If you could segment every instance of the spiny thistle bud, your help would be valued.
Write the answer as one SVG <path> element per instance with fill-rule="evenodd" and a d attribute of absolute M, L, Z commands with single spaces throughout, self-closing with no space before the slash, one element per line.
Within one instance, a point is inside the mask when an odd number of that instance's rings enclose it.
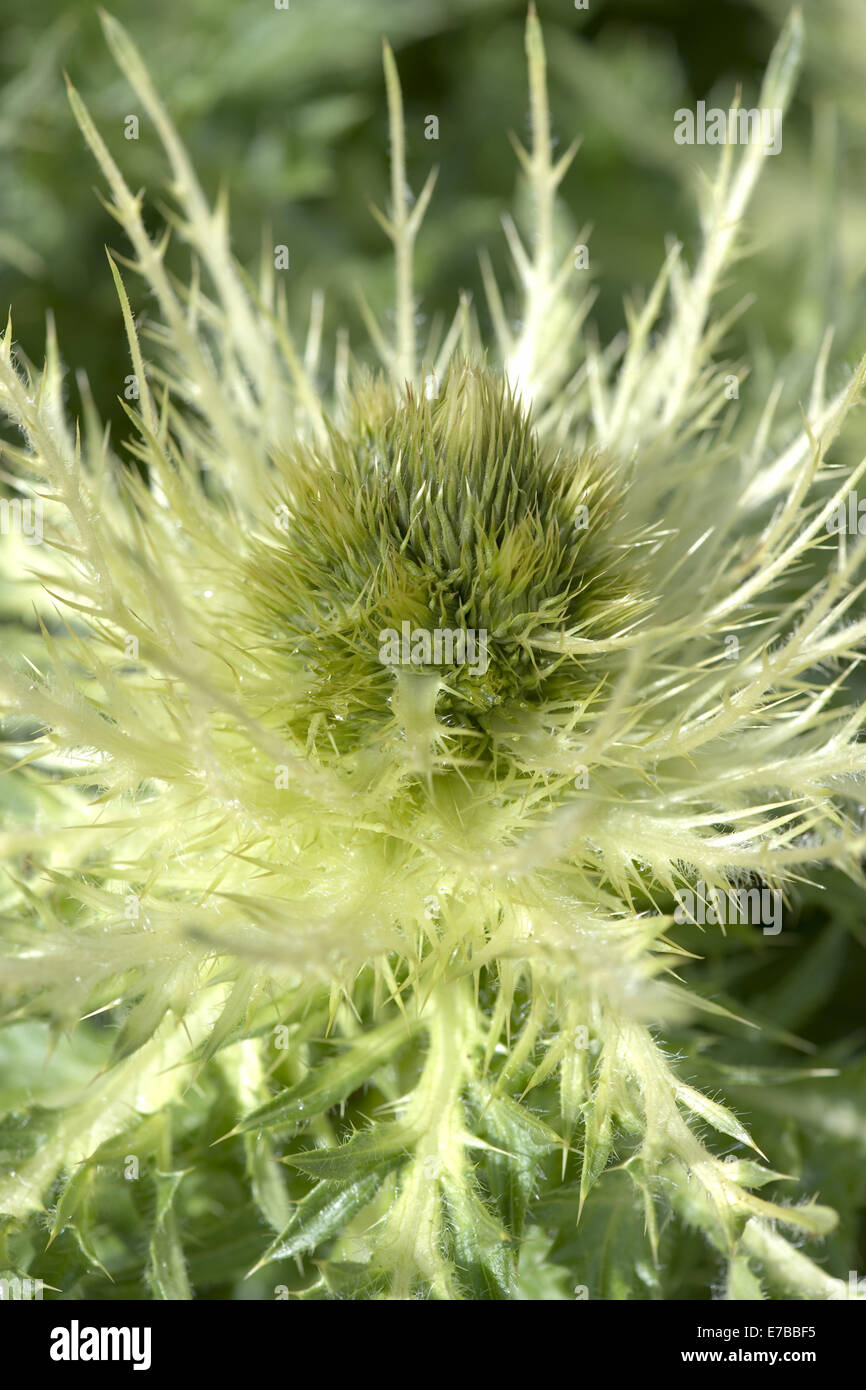
<path fill-rule="evenodd" d="M 351 750 L 384 748 L 410 766 L 470 768 L 492 756 L 502 780 L 520 760 L 520 745 L 539 733 L 561 705 L 587 698 L 600 675 L 577 652 L 559 649 L 566 635 L 590 640 L 624 631 L 639 611 L 636 570 L 621 508 L 613 503 L 614 475 L 595 454 L 572 457 L 541 445 L 508 383 L 485 368 L 453 366 L 436 396 L 399 394 L 380 378 L 355 395 L 345 431 L 332 430 L 324 449 L 302 448 L 277 460 L 286 498 L 274 505 L 274 528 L 249 565 L 251 621 L 282 667 L 288 723 L 328 761 Z"/>
<path fill-rule="evenodd" d="M 828 527 L 866 469 L 829 456 L 864 385 L 865 362 L 828 401 L 821 355 L 807 414 L 773 422 L 777 402 L 734 412 L 711 305 L 761 165 L 762 149 L 726 150 L 704 208 L 705 243 L 693 272 L 673 245 L 644 307 L 630 309 L 627 335 L 603 351 L 581 332 L 590 304 L 554 211 L 573 148 L 553 162 L 541 28 L 533 11 L 526 27 L 533 140 L 517 147 L 536 218 L 527 241 L 506 221 L 521 297 L 510 318 L 488 261 L 482 262 L 495 340 L 486 345 L 465 297 L 443 339 L 419 346 L 412 257 L 434 176 L 413 205 L 406 188 L 401 90 L 391 49 L 383 52 L 393 158 L 391 206 L 377 217 L 395 248 L 394 340 L 362 303 L 379 368 L 357 366 L 340 335 L 332 383 L 323 388 L 318 307 L 302 350 L 267 260 L 255 285 L 231 260 L 224 208 L 211 209 L 138 52 L 115 20 L 102 18 L 110 47 L 167 154 L 179 229 L 197 263 L 188 285 L 170 277 L 133 194 L 74 87 L 70 99 L 134 252 L 127 265 L 155 297 L 148 358 L 117 258 L 109 256 L 136 384 L 126 464 L 114 455 L 88 397 L 80 426 L 69 422 L 53 335 L 40 373 L 13 349 L 11 326 L 0 343 L 0 403 L 24 443 L 2 446 L 19 500 L 39 522 L 4 537 L 3 568 L 15 580 L 0 676 L 4 715 L 2 1055 L 18 1059 L 2 1125 L 1 1230 L 9 1276 L 43 1278 L 68 1296 L 240 1297 L 373 1298 L 678 1297 L 679 1253 L 697 1248 L 702 1292 L 721 1274 L 728 1297 L 846 1297 L 838 1248 L 827 1271 L 780 1232 L 826 1236 L 837 1218 L 807 1190 L 792 1203 L 737 1113 L 746 1083 L 773 1104 L 772 1079 L 815 1086 L 827 1068 L 792 1069 L 771 1050 L 763 1070 L 725 1046 L 745 1020 L 714 974 L 703 991 L 682 978 L 698 951 L 767 952 L 801 880 L 822 865 L 861 878 L 865 709 L 844 693 L 866 633 L 858 608 L 866 546 Z M 792 16 L 765 75 L 762 105 L 784 110 L 797 69 L 802 23 Z"/>

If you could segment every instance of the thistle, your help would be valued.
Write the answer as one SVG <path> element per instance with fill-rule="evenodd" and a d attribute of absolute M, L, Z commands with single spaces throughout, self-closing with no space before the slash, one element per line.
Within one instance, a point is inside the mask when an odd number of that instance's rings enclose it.
<path fill-rule="evenodd" d="M 66 1297 L 410 1298 L 678 1297 L 672 1250 L 700 1250 L 701 1296 L 846 1298 L 847 1267 L 824 1268 L 820 1244 L 836 1214 L 770 1164 L 706 1065 L 706 1051 L 756 1026 L 690 983 L 702 927 L 748 952 L 776 950 L 775 931 L 723 916 L 727 903 L 795 902 L 799 884 L 827 866 L 861 882 L 865 713 L 849 692 L 866 623 L 858 614 L 864 543 L 831 528 L 866 469 L 830 456 L 863 387 L 866 359 L 828 400 L 822 350 L 806 415 L 776 420 L 777 389 L 757 412 L 731 398 L 743 370 L 717 358 L 728 323 L 711 316 L 764 155 L 759 145 L 725 146 L 703 210 L 704 245 L 692 271 L 675 244 L 623 337 L 601 349 L 584 329 L 591 303 L 556 201 L 575 149 L 553 160 L 541 26 L 531 10 L 526 28 L 532 147 L 516 144 L 535 219 L 526 239 L 505 219 L 522 301 L 510 317 L 488 259 L 481 264 L 495 340 L 486 345 L 466 295 L 442 338 L 419 344 L 412 257 L 435 176 L 412 204 L 407 191 L 401 92 L 393 54 L 383 50 L 393 172 L 390 209 L 376 214 L 396 253 L 393 339 L 361 302 L 377 366 L 339 335 L 332 372 L 323 368 L 319 300 L 301 347 L 270 257 L 254 282 L 231 259 L 225 205 L 209 206 L 136 48 L 114 19 L 102 18 L 109 46 L 167 153 L 175 208 L 169 226 L 192 248 L 193 274 L 179 284 L 76 89 L 69 97 L 133 256 L 109 254 L 130 356 L 129 436 L 116 454 L 89 398 L 80 424 L 70 423 L 54 336 L 39 371 L 14 350 L 11 325 L 0 345 L 0 403 L 24 442 L 2 445 L 15 498 L 40 518 L 41 540 L 6 527 L 4 566 L 14 578 L 0 682 L 5 710 L 3 1056 L 10 1064 L 0 1196 L 6 1277 L 39 1277 Z M 796 76 L 802 23 L 793 15 L 769 63 L 760 105 L 784 110 Z M 596 1269 L 592 1228 L 612 1207 L 628 1234 L 618 1263 Z M 139 336 L 126 271 L 150 287 L 160 318 Z M 816 1084 L 830 1069 L 788 1065 L 780 1079 Z"/>

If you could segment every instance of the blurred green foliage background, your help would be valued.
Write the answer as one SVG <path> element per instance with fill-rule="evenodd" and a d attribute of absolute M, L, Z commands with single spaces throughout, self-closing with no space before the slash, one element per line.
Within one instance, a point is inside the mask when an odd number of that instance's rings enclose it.
<path fill-rule="evenodd" d="M 509 271 L 498 218 L 513 196 L 518 173 L 506 133 L 528 134 L 522 0 L 293 0 L 285 11 L 269 0 L 195 0 L 185 5 L 116 0 L 113 6 L 147 60 L 210 195 L 228 187 L 237 256 L 254 268 L 263 244 L 285 243 L 291 250 L 290 297 L 304 316 L 314 287 L 328 291 L 328 325 L 345 320 L 362 339 L 352 288 L 361 284 L 379 311 L 388 305 L 391 269 L 387 246 L 366 205 L 387 198 L 387 139 L 380 39 L 387 35 L 397 54 L 405 91 L 410 179 L 416 192 L 432 163 L 441 165 L 439 185 L 418 247 L 423 314 L 452 313 L 457 288 L 469 289 L 485 323 L 476 250 L 486 243 L 505 282 Z M 695 248 L 695 186 L 717 152 L 673 143 L 673 111 L 702 97 L 726 107 L 738 82 L 749 105 L 787 7 L 783 0 L 589 0 L 585 10 L 568 0 L 539 0 L 548 51 L 555 130 L 563 147 L 578 133 L 584 142 L 563 190 L 576 227 L 592 222 L 591 270 L 601 289 L 594 317 L 604 338 L 621 327 L 621 297 L 655 277 L 670 232 Z M 136 105 L 106 50 L 93 4 L 47 0 L 23 9 L 3 0 L 0 68 L 0 307 L 14 306 L 15 337 L 30 356 L 40 357 L 47 309 L 53 308 L 67 361 L 86 371 L 101 410 L 119 427 L 124 357 L 118 309 L 104 257 L 105 243 L 124 249 L 117 228 L 94 196 L 98 176 L 68 108 L 61 71 L 69 71 L 133 188 L 145 187 L 157 228 L 166 172 L 153 133 L 143 120 L 138 141 L 124 139 L 124 121 Z M 755 243 L 731 296 L 756 291 L 758 301 L 731 341 L 732 356 L 816 347 L 825 321 L 833 320 L 846 347 L 856 331 L 864 301 L 857 289 L 866 237 L 866 58 L 859 40 L 858 0 L 808 0 L 807 63 L 780 157 L 769 159 L 754 213 Z M 439 141 L 424 139 L 425 116 L 439 117 Z"/>

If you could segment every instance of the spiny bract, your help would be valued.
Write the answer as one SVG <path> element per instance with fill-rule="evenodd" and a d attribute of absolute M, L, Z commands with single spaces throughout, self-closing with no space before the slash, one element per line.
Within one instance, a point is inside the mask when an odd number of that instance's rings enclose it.
<path fill-rule="evenodd" d="M 210 209 L 138 53 L 116 21 L 104 19 L 108 42 L 169 158 L 176 230 L 195 253 L 189 284 L 171 277 L 134 196 L 74 88 L 71 102 L 158 311 L 146 352 L 115 256 L 110 256 L 137 386 L 127 467 L 114 455 L 88 398 L 80 429 L 69 422 L 54 339 L 40 373 L 14 351 L 11 326 L 0 343 L 0 402 L 25 442 L 2 446 L 17 490 L 42 528 L 4 536 L 3 566 L 16 577 L 1 673 L 5 711 L 3 1054 L 21 1073 L 5 1095 L 0 1209 L 7 1271 L 42 1277 L 65 1295 L 237 1296 L 244 1276 L 255 1297 L 572 1297 L 665 1297 L 672 1248 L 698 1247 L 704 1294 L 722 1269 L 730 1296 L 846 1297 L 843 1265 L 825 1272 L 779 1230 L 820 1237 L 835 1226 L 827 1206 L 761 1198 L 751 1190 L 785 1179 L 753 1158 L 750 1132 L 711 1092 L 750 1068 L 711 1071 L 697 1011 L 723 1030 L 742 1025 L 679 979 L 696 943 L 670 915 L 676 890 L 790 892 L 814 864 L 858 873 L 864 848 L 862 708 L 845 706 L 845 678 L 866 632 L 856 612 L 865 542 L 828 537 L 828 521 L 866 467 L 831 469 L 826 457 L 863 387 L 864 363 L 829 401 L 821 353 L 806 422 L 731 398 L 742 369 L 712 360 L 726 329 L 709 312 L 764 156 L 759 146 L 726 147 L 704 209 L 705 243 L 693 272 L 673 245 L 646 304 L 629 309 L 628 333 L 603 351 L 581 332 L 590 304 L 556 192 L 574 151 L 552 160 L 541 29 L 533 12 L 526 27 L 533 145 L 517 150 L 533 200 L 531 241 L 505 222 L 523 299 L 510 320 L 488 261 L 482 262 L 496 342 L 486 349 L 467 298 L 443 338 L 418 347 L 412 252 L 433 181 L 411 205 L 406 190 L 401 94 L 392 52 L 384 49 L 393 174 L 391 208 L 378 216 L 396 251 L 394 342 L 362 305 L 383 375 L 360 368 L 340 334 L 331 386 L 324 390 L 318 300 L 305 349 L 296 346 L 268 258 L 254 287 L 230 258 L 224 206 Z M 383 632 L 483 631 L 487 662 L 381 659 Z M 802 31 L 795 14 L 770 61 L 760 104 L 783 109 L 793 82 Z M 753 925 L 733 925 L 731 943 L 776 949 Z M 609 1214 L 626 1254 L 607 1268 Z"/>

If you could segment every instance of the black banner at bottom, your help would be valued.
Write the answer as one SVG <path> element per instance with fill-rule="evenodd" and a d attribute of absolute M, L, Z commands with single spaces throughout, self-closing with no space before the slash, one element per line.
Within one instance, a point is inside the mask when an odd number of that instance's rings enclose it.
<path fill-rule="evenodd" d="M 144 1376 L 184 1370 L 225 1379 L 234 1372 L 246 1376 L 287 1367 L 287 1348 L 294 1347 L 298 1365 L 316 1373 L 315 1354 L 332 1344 L 319 1338 L 340 1334 L 340 1376 L 345 1379 L 355 1329 L 365 1340 L 355 1344 L 366 1380 L 380 1315 L 382 1361 L 387 1363 L 404 1316 L 394 1306 L 377 1312 L 376 1304 L 272 1302 L 188 1303 L 119 1302 L 7 1301 L 0 1303 L 0 1322 L 8 1344 L 20 1352 L 28 1372 L 38 1371 L 50 1384 L 101 1378 L 104 1372 Z M 600 1357 L 610 1372 L 664 1372 L 677 1366 L 697 1371 L 710 1367 L 810 1368 L 824 1377 L 842 1362 L 857 1364 L 864 1330 L 864 1302 L 858 1298 L 837 1302 L 693 1302 L 575 1302 L 545 1305 L 534 1315 L 526 1302 L 511 1308 L 505 1325 L 491 1308 L 492 1323 L 465 1322 L 466 1304 L 449 1313 L 445 1304 L 406 1314 L 414 1327 L 430 1330 L 456 1326 L 472 1360 L 495 1361 L 498 1350 L 510 1357 L 527 1332 L 535 1335 L 530 1346 L 541 1349 L 539 1315 L 544 1321 L 554 1362 L 580 1360 L 584 1353 Z M 478 1356 L 472 1358 L 471 1347 L 477 1339 Z"/>

